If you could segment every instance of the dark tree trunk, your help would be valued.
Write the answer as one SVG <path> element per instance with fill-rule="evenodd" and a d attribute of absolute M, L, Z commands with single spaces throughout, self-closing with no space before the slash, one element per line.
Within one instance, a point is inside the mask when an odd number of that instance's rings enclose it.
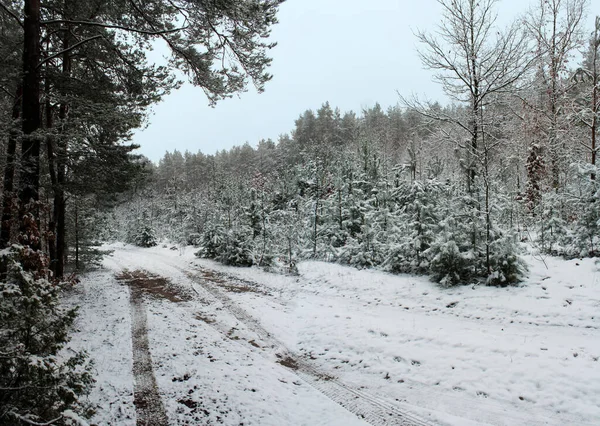
<path fill-rule="evenodd" d="M 75 210 L 75 218 L 74 216 L 75 222 L 75 269 L 79 271 L 79 228 L 78 213 L 78 209 L 76 205 Z"/>
<path fill-rule="evenodd" d="M 65 240 L 65 212 L 66 208 L 65 195 L 63 187 L 64 183 L 64 166 L 57 157 L 54 149 L 54 145 L 52 140 L 48 138 L 47 145 L 50 175 L 54 194 L 54 198 L 52 220 L 50 226 L 50 230 L 53 235 L 50 242 L 50 250 L 51 268 L 56 278 L 61 278 L 64 274 Z"/>
<path fill-rule="evenodd" d="M 477 61 L 476 44 L 475 36 L 474 3 L 471 3 L 470 41 L 470 53 L 471 63 L 469 64 L 472 81 L 472 118 L 471 129 L 472 133 L 471 138 L 471 158 L 469 159 L 468 182 L 468 191 L 471 195 L 475 190 L 475 181 L 477 173 L 476 168 L 476 164 L 478 152 L 478 139 L 480 130 L 478 120 L 480 116 L 481 108 L 480 89 L 480 85 Z"/>
<path fill-rule="evenodd" d="M 560 184 L 560 160 L 559 144 L 557 136 L 558 128 L 558 110 L 559 70 L 558 49 L 556 42 L 558 36 L 557 31 L 557 16 L 554 12 L 553 17 L 552 43 L 550 49 L 550 74 L 551 84 L 549 96 L 550 106 L 550 129 L 549 146 L 551 165 L 550 165 L 552 181 L 552 188 L 558 193 Z"/>
<path fill-rule="evenodd" d="M 467 193 L 472 194 L 475 190 L 476 168 L 475 162 L 478 160 L 476 159 L 478 147 L 478 132 L 479 132 L 477 119 L 476 115 L 478 114 L 477 106 L 474 104 L 472 113 L 474 117 L 471 124 L 471 129 L 472 133 L 471 137 L 470 154 L 469 152 L 470 158 L 468 159 L 467 182 Z"/>
<path fill-rule="evenodd" d="M 48 147 L 49 167 L 54 197 L 52 226 L 54 231 L 54 253 L 51 253 L 52 270 L 55 277 L 59 278 L 63 277 L 64 273 L 66 235 L 66 225 L 65 221 L 66 211 L 66 197 L 64 188 L 65 182 L 65 162 L 64 158 L 66 151 L 60 135 L 57 142 L 58 150 L 55 150 L 54 140 L 48 139 Z M 59 109 L 59 117 L 62 123 L 65 121 L 67 108 L 63 103 Z"/>
<path fill-rule="evenodd" d="M 56 220 L 56 259 L 55 276 L 59 278 L 64 276 L 65 252 L 66 239 L 65 236 L 66 230 L 65 219 L 66 203 L 64 191 L 61 186 L 64 184 L 64 172 L 59 171 L 58 175 L 59 179 L 59 186 L 61 189 L 55 194 L 54 207 L 54 212 Z"/>
<path fill-rule="evenodd" d="M 54 196 L 53 211 L 53 220 L 55 228 L 55 250 L 53 262 L 53 270 L 55 277 L 62 278 L 64 274 L 66 247 L 66 197 L 65 190 L 66 168 L 65 159 L 67 154 L 66 141 L 63 137 L 59 136 L 57 140 L 57 147 L 55 151 L 53 146 L 48 146 L 52 151 L 52 160 L 50 165 Z M 71 74 L 71 59 L 67 51 L 70 46 L 70 35 L 68 27 L 64 33 L 62 49 L 66 51 L 62 56 L 62 71 L 65 82 Z M 59 116 L 60 122 L 64 129 L 68 108 L 67 104 L 63 102 L 59 108 Z M 65 96 L 65 90 L 61 87 L 61 94 Z"/>
<path fill-rule="evenodd" d="M 48 253 L 50 260 L 50 268 L 56 278 L 56 266 L 57 262 L 56 253 L 56 227 L 55 212 L 53 212 L 48 223 Z M 49 173 L 52 187 L 54 192 L 56 192 L 57 181 L 56 174 L 56 164 L 54 148 L 53 135 L 48 134 L 46 141 Z M 49 99 L 47 99 L 45 108 L 46 118 L 46 128 L 50 130 L 53 126 L 53 122 L 52 107 Z M 49 93 L 50 88 L 47 80 L 46 83 L 46 92 Z"/>
<path fill-rule="evenodd" d="M 23 84 L 22 107 L 22 124 L 23 136 L 21 158 L 21 166 L 19 200 L 21 232 L 28 236 L 23 242 L 36 250 L 40 248 L 39 238 L 34 238 L 31 228 L 33 225 L 32 221 L 38 221 L 38 213 L 35 204 L 39 199 L 40 155 L 40 137 L 34 133 L 39 130 L 41 125 L 39 92 L 40 86 L 40 74 L 38 66 L 40 57 L 40 0 L 24 0 L 24 18 Z"/>
<path fill-rule="evenodd" d="M 13 219 L 14 186 L 16 151 L 18 133 L 14 126 L 10 130 L 7 148 L 6 159 L 6 164 L 4 172 L 3 201 L 2 222 L 0 228 L 0 247 L 4 248 L 10 243 L 10 235 Z M 12 117 L 13 121 L 19 120 L 20 115 L 21 101 L 22 93 L 21 84 L 17 89 L 12 111 Z"/>

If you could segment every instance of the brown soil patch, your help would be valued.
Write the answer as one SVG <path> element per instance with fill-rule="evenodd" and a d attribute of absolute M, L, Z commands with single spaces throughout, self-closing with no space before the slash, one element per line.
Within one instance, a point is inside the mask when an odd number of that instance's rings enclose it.
<path fill-rule="evenodd" d="M 208 270 L 202 270 L 202 277 L 212 282 L 219 284 L 223 284 L 227 282 L 227 281 L 219 277 L 215 272 Z"/>
<path fill-rule="evenodd" d="M 130 286 L 145 293 L 159 298 L 163 298 L 176 303 L 192 300 L 190 296 L 174 286 L 166 279 L 157 275 L 151 274 L 145 271 L 138 270 L 132 271 L 124 270 L 121 274 L 117 275 L 117 279 L 128 284 Z"/>
<path fill-rule="evenodd" d="M 229 292 L 236 293 L 255 293 L 265 295 L 270 295 L 270 294 L 261 289 L 257 284 L 250 281 L 243 280 L 232 276 L 227 276 L 223 274 L 208 270 L 201 269 L 201 277 L 205 280 L 213 283 L 217 285 L 221 288 Z"/>
<path fill-rule="evenodd" d="M 281 358 L 276 362 L 278 363 L 285 367 L 289 368 L 293 370 L 298 370 L 299 367 L 297 361 L 291 357 L 290 356 L 286 356 L 286 357 Z"/>
<path fill-rule="evenodd" d="M 253 340 L 249 340 L 248 343 L 255 347 L 260 349 L 262 347 L 257 343 L 256 342 L 256 341 L 252 339 Z"/>
<path fill-rule="evenodd" d="M 256 293 L 257 291 L 245 285 L 238 286 L 229 284 L 231 285 L 221 285 L 222 288 L 230 292 L 237 293 L 241 293 L 252 292 Z"/>

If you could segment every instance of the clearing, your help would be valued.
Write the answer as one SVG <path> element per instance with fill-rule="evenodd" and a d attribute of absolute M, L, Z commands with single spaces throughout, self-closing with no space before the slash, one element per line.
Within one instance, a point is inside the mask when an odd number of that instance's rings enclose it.
<path fill-rule="evenodd" d="M 529 278 L 522 286 L 509 288 L 465 287 L 443 290 L 424 277 L 397 275 L 318 262 L 301 262 L 298 277 L 281 276 L 252 268 L 232 268 L 194 257 L 191 246 L 184 253 L 164 247 L 144 249 L 114 243 L 114 253 L 105 259 L 103 269 L 86 275 L 68 302 L 82 305 L 72 347 L 87 350 L 95 360 L 98 383 L 89 399 L 100 407 L 91 422 L 100 425 L 366 425 L 591 425 L 600 423 L 600 272 L 592 259 L 565 261 L 560 259 L 527 257 L 530 268 Z"/>

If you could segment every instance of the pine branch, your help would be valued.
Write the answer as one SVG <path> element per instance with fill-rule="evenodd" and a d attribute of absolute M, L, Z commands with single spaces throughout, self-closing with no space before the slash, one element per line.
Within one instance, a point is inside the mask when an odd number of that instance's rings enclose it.
<path fill-rule="evenodd" d="M 43 21 L 39 23 L 42 25 L 65 24 L 99 27 L 111 29 L 117 29 L 122 30 L 128 32 L 138 33 L 139 34 L 156 36 L 157 35 L 163 35 L 178 32 L 185 30 L 189 28 L 188 26 L 171 29 L 163 30 L 153 30 L 151 31 L 138 29 L 136 28 L 99 22 L 87 21 L 75 21 L 71 20 L 58 19 L 54 20 Z"/>
<path fill-rule="evenodd" d="M 40 61 L 37 67 L 39 68 L 41 66 L 45 63 L 63 54 L 75 49 L 80 46 L 91 41 L 102 38 L 104 37 L 101 35 L 97 35 L 86 39 L 82 40 L 77 43 L 76 43 L 68 48 L 64 49 L 53 54 Z"/>
<path fill-rule="evenodd" d="M 0 7 L 19 24 L 23 29 L 24 27 L 24 25 L 20 18 L 4 4 L 0 2 Z"/>

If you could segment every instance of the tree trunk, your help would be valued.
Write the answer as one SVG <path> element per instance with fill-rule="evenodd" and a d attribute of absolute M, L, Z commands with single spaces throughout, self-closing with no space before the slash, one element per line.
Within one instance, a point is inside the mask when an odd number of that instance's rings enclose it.
<path fill-rule="evenodd" d="M 14 186 L 16 151 L 18 133 L 13 124 L 9 134 L 6 157 L 6 163 L 4 172 L 3 203 L 2 220 L 0 228 L 0 249 L 8 246 L 10 242 L 10 234 L 13 218 Z M 22 88 L 20 84 L 17 88 L 12 111 L 12 118 L 14 122 L 20 118 L 20 108 L 22 93 Z"/>
<path fill-rule="evenodd" d="M 491 267 L 490 255 L 491 235 L 491 226 L 490 203 L 490 193 L 489 170 L 489 164 L 488 162 L 489 154 L 486 146 L 484 155 L 485 157 L 484 173 L 485 173 L 484 179 L 485 189 L 485 207 L 486 211 L 485 213 L 486 235 L 486 266 L 488 278 L 489 278 L 492 272 Z"/>
<path fill-rule="evenodd" d="M 478 129 L 477 116 L 478 112 L 474 100 L 473 110 L 472 112 L 474 116 L 471 126 L 472 136 L 471 134 L 470 157 L 468 162 L 467 179 L 467 190 L 469 194 L 473 194 L 475 187 L 476 172 L 475 163 L 477 154 L 478 144 Z"/>
<path fill-rule="evenodd" d="M 318 196 L 315 202 L 314 214 L 314 218 L 313 237 L 314 237 L 313 244 L 313 258 L 317 258 L 317 239 L 318 229 L 319 213 L 318 215 L 319 207 L 319 199 Z"/>
<path fill-rule="evenodd" d="M 48 225 L 48 253 L 50 261 L 50 269 L 56 278 L 56 266 L 57 262 L 56 253 L 56 215 L 53 210 Z M 48 166 L 51 183 L 54 192 L 56 192 L 57 181 L 56 174 L 56 163 L 53 138 L 49 133 L 46 138 L 46 142 L 48 162 Z M 52 107 L 49 99 L 47 98 L 45 107 L 46 119 L 46 129 L 51 129 L 53 125 Z M 46 80 L 46 92 L 49 92 L 50 87 L 49 86 L 48 80 Z"/>
<path fill-rule="evenodd" d="M 55 278 L 62 278 L 64 274 L 65 231 L 65 196 L 63 187 L 65 176 L 63 162 L 57 156 L 54 146 L 54 138 L 48 137 L 46 141 L 47 145 L 48 165 L 51 182 L 54 195 L 53 209 L 52 218 L 49 225 L 49 233 L 51 236 L 49 240 L 49 248 L 50 266 Z M 52 127 L 52 117 L 50 109 L 48 104 L 47 109 L 47 124 L 48 128 Z M 65 109 L 61 106 L 59 115 L 63 120 L 65 113 Z"/>
<path fill-rule="evenodd" d="M 477 161 L 479 128 L 478 121 L 481 107 L 480 102 L 480 86 L 477 59 L 475 32 L 476 28 L 475 18 L 474 18 L 476 3 L 472 0 L 471 4 L 470 27 L 469 25 L 470 38 L 470 67 L 472 98 L 471 148 L 471 156 L 469 164 L 468 177 L 468 191 L 471 195 L 474 190 L 476 174 L 475 162 Z"/>
<path fill-rule="evenodd" d="M 550 110 L 551 116 L 549 145 L 551 165 L 552 185 L 553 189 L 558 192 L 560 184 L 560 154 L 558 148 L 557 134 L 558 128 L 558 83 L 559 75 L 557 53 L 558 48 L 556 43 L 557 37 L 557 13 L 555 9 L 553 16 L 553 24 L 551 48 L 550 55 L 550 75 L 551 84 L 550 91 Z"/>
<path fill-rule="evenodd" d="M 338 189 L 338 218 L 339 228 L 341 232 L 343 229 L 343 219 L 342 200 L 342 191 L 341 187 L 339 188 Z"/>
<path fill-rule="evenodd" d="M 62 278 L 64 274 L 66 247 L 66 196 L 64 187 L 66 178 L 66 169 L 65 158 L 67 154 L 66 140 L 60 136 L 57 142 L 57 153 L 55 153 L 55 161 L 56 169 L 55 174 L 56 180 L 53 186 L 54 198 L 53 212 L 56 229 L 56 252 L 54 273 L 57 278 Z M 71 73 L 71 59 L 68 52 L 65 52 L 62 57 L 62 73 L 65 80 L 69 78 Z M 60 106 L 59 111 L 59 117 L 63 132 L 67 117 L 68 105 L 63 101 Z M 64 32 L 63 43 L 63 51 L 69 49 L 70 45 L 70 31 L 68 27 Z M 61 94 L 65 96 L 65 90 L 61 88 Z"/>
<path fill-rule="evenodd" d="M 21 168 L 19 197 L 20 209 L 20 227 L 24 237 L 22 242 L 35 250 L 40 249 L 40 239 L 33 235 L 38 232 L 31 229 L 33 225 L 32 221 L 37 221 L 39 216 L 35 203 L 39 200 L 40 154 L 40 137 L 34 133 L 39 130 L 41 125 L 39 92 L 40 86 L 40 75 L 38 66 L 40 55 L 40 0 L 24 0 L 24 38 L 23 67 L 22 124 L 23 136 L 21 158 Z"/>
<path fill-rule="evenodd" d="M 74 216 L 75 222 L 75 269 L 79 271 L 79 229 L 78 214 L 78 210 L 76 205 L 75 208 Z"/>
<path fill-rule="evenodd" d="M 598 34 L 600 27 L 600 18 L 596 17 L 596 29 L 593 42 L 594 46 L 592 65 L 593 86 L 592 93 L 592 111 L 591 142 L 591 163 L 594 167 L 596 164 L 596 141 L 598 122 L 599 105 L 598 92 L 598 81 L 597 56 L 598 50 L 597 45 L 600 34 Z M 592 172 L 591 177 L 592 181 L 596 179 L 596 174 Z"/>
<path fill-rule="evenodd" d="M 56 266 L 54 271 L 57 278 L 62 278 L 64 274 L 64 270 L 66 245 L 66 240 L 65 236 L 66 230 L 65 216 L 66 210 L 66 203 L 64 191 L 61 186 L 64 182 L 64 172 L 62 174 L 60 170 L 56 177 L 59 177 L 58 183 L 59 189 L 57 193 L 55 193 L 54 206 L 54 213 L 56 224 Z M 63 176 L 62 179 L 58 176 Z"/>
<path fill-rule="evenodd" d="M 264 206 L 264 193 L 263 191 L 261 198 L 261 204 L 262 226 L 262 231 L 263 241 L 261 258 L 259 264 L 259 266 L 263 266 L 264 258 L 266 250 L 267 242 L 266 221 L 266 212 Z"/>

